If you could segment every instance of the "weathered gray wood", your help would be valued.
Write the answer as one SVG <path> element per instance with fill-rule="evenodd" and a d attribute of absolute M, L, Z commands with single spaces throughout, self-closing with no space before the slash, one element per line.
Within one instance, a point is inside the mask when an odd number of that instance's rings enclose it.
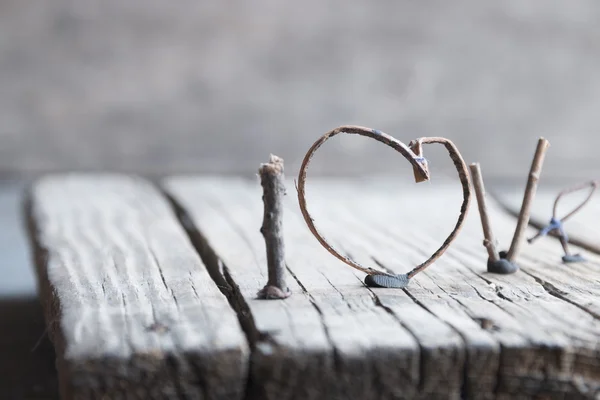
<path fill-rule="evenodd" d="M 511 302 L 506 309 L 514 315 L 524 319 L 538 330 L 543 330 L 564 342 L 567 346 L 544 351 L 548 354 L 547 365 L 537 367 L 547 374 L 557 374 L 556 392 L 576 389 L 588 394 L 598 396 L 600 392 L 600 334 L 598 326 L 600 314 L 600 303 L 598 295 L 600 288 L 600 258 L 592 255 L 589 263 L 573 267 L 562 263 L 561 259 L 562 251 L 561 247 L 552 242 L 538 243 L 534 246 L 529 246 L 525 248 L 518 262 L 522 269 L 521 279 L 517 282 L 501 277 L 493 280 L 500 290 L 499 295 L 507 298 Z M 505 229 L 514 223 L 496 208 L 495 218 L 500 229 Z M 500 240 L 505 241 L 509 238 L 500 236 Z M 527 234 L 532 235 L 535 230 L 530 230 Z M 531 309 L 532 313 L 525 313 L 527 309 Z"/>
<path fill-rule="evenodd" d="M 113 175 L 97 176 L 70 175 L 44 178 L 32 187 L 27 210 L 37 266 L 41 293 L 51 337 L 56 349 L 62 398 L 159 398 L 226 399 L 242 398 L 245 390 L 248 364 L 248 346 L 236 315 L 210 277 L 168 203 L 152 185 L 140 179 Z"/>
<path fill-rule="evenodd" d="M 519 260 L 523 271 L 511 276 L 499 276 L 486 273 L 487 254 L 481 243 L 483 237 L 477 215 L 472 210 L 464 231 L 449 252 L 422 274 L 417 275 L 406 291 L 390 289 L 368 290 L 358 279 L 362 277 L 327 255 L 302 223 L 294 199 L 288 199 L 285 224 L 289 268 L 310 304 L 317 308 L 310 323 L 316 328 L 322 325 L 327 341 L 321 352 L 333 352 L 337 361 L 320 369 L 320 379 L 312 381 L 316 391 L 326 385 L 332 393 L 350 393 L 358 398 L 365 395 L 360 388 L 366 388 L 367 398 L 384 398 L 396 390 L 408 397 L 465 396 L 469 398 L 586 398 L 598 393 L 600 381 L 600 323 L 593 298 L 598 288 L 596 277 L 585 283 L 583 266 L 575 273 L 565 272 L 563 265 L 546 255 L 561 250 L 551 247 L 542 254 L 527 246 Z M 460 188 L 441 184 L 405 186 L 395 180 L 378 183 L 308 183 L 309 208 L 317 224 L 334 243 L 365 264 L 405 272 L 428 256 L 451 229 L 460 203 Z M 222 260 L 224 275 L 249 306 L 258 335 L 268 329 L 280 329 L 278 334 L 269 334 L 268 341 L 278 349 L 267 358 L 262 351 L 265 340 L 258 340 L 253 354 L 258 363 L 279 363 L 290 346 L 300 355 L 313 348 L 311 358 L 317 358 L 316 342 L 294 343 L 294 331 L 287 328 L 289 321 L 277 318 L 273 306 L 253 299 L 253 294 L 266 270 L 258 229 L 260 225 L 260 189 L 257 184 L 236 181 L 178 178 L 167 181 L 166 188 L 188 212 L 191 219 Z M 250 376 L 268 386 L 270 396 L 292 397 L 291 382 L 308 382 L 309 367 L 303 376 L 289 373 L 288 380 L 279 380 L 274 370 L 262 375 L 254 371 Z M 492 203 L 489 212 L 501 244 L 508 247 L 516 221 Z M 411 379 L 377 381 L 377 376 L 387 369 L 390 357 L 411 358 L 417 352 L 416 360 L 408 364 L 397 363 L 391 368 L 397 375 L 402 369 Z M 341 392 L 352 354 L 362 358 L 362 375 L 354 373 L 351 392 Z M 417 348 L 387 341 L 386 353 L 380 345 L 402 331 L 409 332 Z M 297 322 L 300 310 L 307 309 L 287 300 L 289 319 Z M 385 310 L 391 320 L 373 319 L 379 308 Z M 287 359 L 287 367 L 298 372 L 298 361 Z M 328 373 L 337 380 L 340 386 L 328 386 Z M 257 264 L 249 268 L 247 261 L 253 252 Z M 375 386 L 384 393 L 370 391 Z M 368 326 L 373 323 L 390 325 Z"/>
<path fill-rule="evenodd" d="M 286 234 L 288 268 L 292 277 L 294 296 L 283 302 L 267 302 L 254 299 L 266 271 L 266 262 L 259 232 L 261 210 L 259 186 L 248 183 L 179 178 L 166 182 L 166 188 L 186 210 L 223 262 L 223 270 L 252 313 L 258 338 L 253 356 L 251 380 L 264 386 L 266 398 L 303 398 L 310 394 L 311 398 L 459 398 L 462 370 L 455 367 L 463 363 L 464 351 L 459 335 L 400 291 L 393 292 L 397 297 L 396 305 L 406 311 L 401 313 L 379 303 L 379 299 L 363 285 L 349 268 L 335 264 L 330 268 L 331 258 L 314 240 L 299 219 L 298 211 L 289 206 L 292 199 L 288 198 L 284 226 Z M 438 369 L 438 374 L 421 374 L 425 367 Z M 287 372 L 285 380 L 280 377 L 281 369 Z M 265 355 L 265 345 L 271 353 Z M 253 260 L 251 267 L 247 260 Z"/>
<path fill-rule="evenodd" d="M 565 222 L 564 226 L 569 238 L 570 243 L 574 244 L 596 253 L 600 254 L 600 194 L 595 193 L 591 201 L 576 214 Z M 531 212 L 531 224 L 539 229 L 548 225 L 552 215 L 554 202 L 559 192 L 570 185 L 562 187 L 556 186 L 542 187 L 537 194 Z M 512 213 L 518 212 L 520 205 L 517 199 L 519 195 L 518 189 L 500 187 L 492 192 L 495 198 Z M 559 205 L 558 218 L 579 204 L 587 194 L 585 190 L 580 193 L 570 194 L 561 199 Z M 537 246 L 539 242 L 535 242 L 532 246 Z"/>
<path fill-rule="evenodd" d="M 246 317 L 244 324 L 254 350 L 251 361 L 250 391 L 254 391 L 253 383 L 260 382 L 256 398 L 278 396 L 283 399 L 304 396 L 308 398 L 326 390 L 330 382 L 323 382 L 317 378 L 333 367 L 333 349 L 330 344 L 317 310 L 296 280 L 288 279 L 288 286 L 295 294 L 287 300 L 274 302 L 259 300 L 251 301 L 267 279 L 267 267 L 263 241 L 259 231 L 262 213 L 259 203 L 256 204 L 253 224 L 255 235 L 247 237 L 240 228 L 239 216 L 247 212 L 242 208 L 224 210 L 223 205 L 205 194 L 222 184 L 221 179 L 203 180 L 201 185 L 185 185 L 185 195 L 173 190 L 168 190 L 179 202 L 182 195 L 197 207 L 191 207 L 181 216 L 184 223 L 207 265 L 214 275 L 221 274 L 221 285 L 231 292 L 234 302 Z M 203 237 L 195 230 L 193 221 L 200 221 L 209 228 Z M 313 357 L 305 352 L 307 348 L 313 350 Z M 178 182 L 172 182 L 167 188 L 176 187 Z M 312 381 L 312 385 L 304 385 L 305 381 Z M 256 200 L 260 203 L 260 191 Z M 219 254 L 219 258 L 215 257 L 214 250 Z"/>
<path fill-rule="evenodd" d="M 400 225 L 400 229 L 411 238 L 412 229 L 411 222 L 404 223 L 394 218 L 397 214 L 394 210 L 381 209 L 391 203 L 402 203 L 402 198 L 381 202 L 382 190 L 370 197 L 364 193 L 365 188 L 358 192 L 356 186 L 346 184 L 333 186 L 329 183 L 315 183 L 312 207 L 316 215 L 315 219 L 328 232 L 332 232 L 330 239 L 337 237 L 336 243 L 350 255 L 362 261 L 367 265 L 372 264 L 376 260 L 377 264 L 404 272 L 426 259 L 427 255 L 416 241 L 411 244 L 390 240 L 389 234 L 377 218 L 373 219 L 368 216 L 375 209 L 390 215 L 386 223 L 392 225 Z M 486 330 L 482 330 L 480 322 L 470 317 L 461 303 L 452 299 L 450 295 L 444 291 L 444 286 L 449 284 L 455 289 L 463 276 L 458 277 L 447 274 L 432 280 L 427 273 L 416 276 L 420 277 L 407 290 L 414 301 L 450 326 L 462 337 L 465 344 L 466 358 L 462 365 L 453 365 L 452 367 L 463 372 L 463 393 L 470 397 L 483 398 L 492 398 L 497 381 L 500 347 L 499 343 Z M 382 304 L 406 315 L 405 308 L 399 301 L 395 290 L 377 290 L 376 292 Z M 432 381 L 440 371 L 434 362 L 424 372 Z M 461 295 L 468 294 L 470 287 L 461 287 Z M 427 213 L 420 213 L 422 219 L 427 219 Z M 438 262 L 430 268 L 437 269 Z M 407 252 L 405 247 L 415 248 Z M 428 326 L 422 326 L 421 330 L 427 330 Z M 434 246 L 429 246 L 431 251 L 435 250 Z"/>
<path fill-rule="evenodd" d="M 498 395 L 505 395 L 545 393 L 552 396 L 575 395 L 581 388 L 577 386 L 584 381 L 596 391 L 600 380 L 600 364 L 595 360 L 598 356 L 600 327 L 595 310 L 597 302 L 589 295 L 598 290 L 597 266 L 588 265 L 591 279 L 587 281 L 575 276 L 571 277 L 560 262 L 560 248 L 529 249 L 519 261 L 524 273 L 504 277 L 486 273 L 486 252 L 481 243 L 483 236 L 476 215 L 471 215 L 463 233 L 448 255 L 425 272 L 441 290 L 448 292 L 478 320 L 484 321 L 492 327 L 491 331 L 502 347 L 496 390 Z M 460 189 L 453 187 L 430 187 L 408 193 L 406 187 L 396 190 L 397 182 L 388 182 L 386 186 L 364 187 L 353 193 L 337 193 L 334 198 L 345 199 L 342 203 L 336 203 L 336 209 L 350 208 L 335 220 L 337 224 L 352 215 L 376 227 L 372 231 L 344 229 L 343 225 L 338 227 L 338 232 L 357 232 L 363 242 L 372 239 L 377 231 L 383 232 L 377 242 L 372 242 L 368 252 L 378 254 L 378 260 L 388 266 L 398 266 L 398 252 L 403 258 L 412 255 L 409 263 L 396 268 L 397 272 L 403 272 L 427 255 L 427 248 L 433 250 L 437 241 L 443 240 L 444 230 L 450 230 L 453 222 L 452 204 L 458 209 L 460 202 Z M 491 215 L 500 243 L 507 246 L 514 230 L 515 220 L 504 213 L 494 204 Z M 333 203 L 334 194 L 319 185 L 318 195 L 322 196 L 321 202 Z M 554 252 L 553 258 L 539 257 Z M 385 251 L 386 243 L 394 252 Z M 410 286 L 407 292 L 414 292 L 415 288 Z M 358 250 L 350 245 L 354 253 Z M 414 283 L 424 282 L 422 278 Z"/>

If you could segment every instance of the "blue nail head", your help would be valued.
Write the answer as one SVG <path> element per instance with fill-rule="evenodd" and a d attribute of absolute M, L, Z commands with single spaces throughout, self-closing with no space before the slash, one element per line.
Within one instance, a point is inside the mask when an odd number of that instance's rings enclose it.
<path fill-rule="evenodd" d="M 505 259 L 501 259 L 495 262 L 488 260 L 487 268 L 488 272 L 498 274 L 511 274 L 516 272 L 520 269 L 517 265 Z"/>
<path fill-rule="evenodd" d="M 571 254 L 567 255 L 564 255 L 562 258 L 563 262 L 566 263 L 570 263 L 585 262 L 587 261 L 584 257 L 579 254 Z"/>
<path fill-rule="evenodd" d="M 506 251 L 502 251 L 499 253 L 500 259 L 497 261 L 493 261 L 488 259 L 487 266 L 487 271 L 491 273 L 500 274 L 511 274 L 517 272 L 519 269 L 518 265 L 515 264 L 506 259 L 507 253 Z"/>
<path fill-rule="evenodd" d="M 367 275 L 365 278 L 365 284 L 370 287 L 385 288 L 405 288 L 409 283 L 409 277 L 405 274 L 400 274 L 395 276 L 385 275 Z"/>
<path fill-rule="evenodd" d="M 381 135 L 383 134 L 382 131 L 376 129 L 372 129 L 372 132 L 377 135 Z"/>

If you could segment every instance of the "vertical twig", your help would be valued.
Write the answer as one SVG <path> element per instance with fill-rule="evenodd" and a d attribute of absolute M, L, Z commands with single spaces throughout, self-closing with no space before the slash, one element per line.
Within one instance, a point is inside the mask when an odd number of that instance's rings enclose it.
<path fill-rule="evenodd" d="M 543 138 L 539 138 L 538 143 L 528 178 L 527 184 L 515 232 L 511 245 L 506 257 L 508 261 L 513 262 L 518 254 L 521 245 L 523 241 L 525 232 L 529 222 L 530 214 L 530 208 L 536 193 L 538 181 L 540 176 L 545 154 L 549 146 L 549 142 Z"/>
<path fill-rule="evenodd" d="M 263 195 L 264 211 L 263 222 L 260 230 L 264 238 L 266 245 L 268 272 L 268 281 L 266 285 L 262 290 L 258 292 L 257 297 L 264 299 L 283 299 L 289 297 L 291 293 L 288 288 L 285 281 L 285 251 L 283 235 L 283 205 L 282 199 L 285 194 L 284 177 L 284 168 L 283 159 L 272 154 L 268 163 L 262 164 L 259 169 L 259 173 L 263 190 Z"/>
<path fill-rule="evenodd" d="M 499 257 L 495 245 L 495 241 L 487 210 L 486 197 L 485 199 L 486 194 L 479 163 L 474 163 L 470 165 L 470 170 L 472 178 L 472 181 L 476 196 L 481 220 L 484 237 L 484 245 L 487 249 L 490 261 L 495 263 L 499 261 Z"/>

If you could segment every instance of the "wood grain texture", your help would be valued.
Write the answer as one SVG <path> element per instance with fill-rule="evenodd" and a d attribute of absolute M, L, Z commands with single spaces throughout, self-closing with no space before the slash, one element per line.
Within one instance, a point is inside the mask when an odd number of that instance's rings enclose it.
<path fill-rule="evenodd" d="M 321 249 L 302 223 L 297 210 L 290 208 L 288 195 L 284 224 L 286 234 L 288 270 L 293 278 L 288 281 L 295 295 L 285 301 L 267 302 L 255 299 L 255 293 L 260 287 L 266 273 L 265 250 L 259 233 L 261 210 L 260 189 L 240 181 L 234 183 L 180 178 L 167 181 L 166 188 L 187 211 L 192 220 L 205 235 L 208 242 L 223 262 L 224 272 L 252 313 L 258 338 L 253 355 L 251 378 L 265 389 L 261 395 L 270 399 L 332 398 L 339 399 L 419 398 L 459 398 L 461 371 L 454 368 L 455 363 L 462 363 L 463 352 L 459 336 L 400 291 L 397 303 L 412 311 L 405 317 L 378 303 L 377 297 L 365 287 L 350 269 L 341 266 L 331 269 L 322 267 L 330 263 L 330 256 Z M 440 361 L 442 372 L 431 380 L 422 379 L 420 371 L 422 362 Z M 427 352 L 421 356 L 420 346 L 426 346 Z M 421 324 L 428 327 L 426 333 Z"/>
<path fill-rule="evenodd" d="M 322 249 L 303 224 L 296 204 L 289 197 L 284 222 L 288 247 L 288 268 L 303 293 L 291 302 L 264 303 L 252 298 L 267 272 L 259 229 L 260 223 L 260 188 L 257 183 L 175 177 L 164 185 L 194 224 L 222 261 L 222 272 L 252 314 L 257 338 L 252 357 L 256 370 L 251 373 L 254 383 L 264 383 L 270 397 L 295 398 L 294 384 L 310 382 L 315 391 L 326 389 L 329 396 L 339 395 L 360 398 L 460 398 L 504 399 L 563 398 L 594 398 L 600 387 L 600 328 L 595 297 L 599 281 L 592 272 L 589 281 L 584 278 L 589 271 L 600 271 L 595 262 L 567 270 L 557 259 L 561 250 L 550 245 L 542 250 L 526 247 L 518 261 L 523 271 L 503 277 L 486 273 L 487 254 L 481 243 L 483 237 L 478 216 L 472 211 L 456 244 L 426 272 L 417 276 L 406 290 L 368 289 L 361 283 L 362 276 L 335 260 Z M 389 181 L 355 183 L 331 181 L 309 183 L 307 191 L 316 223 L 333 243 L 360 262 L 401 273 L 411 269 L 435 249 L 451 229 L 460 205 L 460 186 L 436 184 L 411 186 Z M 516 221 L 491 201 L 490 216 L 501 244 L 508 247 Z M 289 352 L 288 346 L 311 360 L 321 356 L 330 362 L 313 375 L 310 366 L 300 375 L 298 360 L 279 361 Z M 311 340 L 289 328 L 291 321 L 311 324 Z M 288 365 L 286 380 L 261 365 Z M 274 307 L 287 307 L 286 319 L 276 318 Z M 267 356 L 264 352 L 266 330 L 269 345 L 277 349 Z M 350 360 L 363 358 L 358 369 Z"/>
<path fill-rule="evenodd" d="M 589 293 L 597 290 L 597 282 L 592 273 L 597 267 L 587 266 L 593 277 L 587 281 L 576 277 L 560 263 L 560 248 L 529 249 L 519 261 L 524 272 L 511 276 L 499 276 L 486 273 L 486 253 L 482 243 L 483 235 L 476 215 L 471 214 L 469 224 L 449 253 L 447 258 L 443 258 L 426 274 L 435 282 L 435 286 L 447 293 L 467 309 L 468 313 L 496 338 L 501 348 L 495 386 L 496 396 L 534 395 L 573 396 L 594 393 L 598 384 L 598 362 L 586 360 L 598 356 L 598 322 L 591 308 L 595 303 Z M 403 258 L 412 256 L 412 265 L 428 253 L 423 248 L 433 248 L 452 224 L 451 204 L 459 205 L 459 194 L 455 187 L 411 189 L 423 195 L 407 194 L 405 190 L 395 190 L 395 182 L 372 188 L 361 186 L 362 190 L 353 194 L 337 192 L 336 198 L 345 198 L 343 204 L 351 210 L 342 215 L 359 215 L 364 223 L 376 226 L 374 231 L 380 231 L 380 240 L 369 249 L 369 253 L 377 252 L 379 262 L 401 272 L 407 268 L 404 263 L 399 263 L 398 252 L 402 252 Z M 501 244 L 508 246 L 516 221 L 505 214 L 494 203 L 491 216 Z M 341 228 L 343 232 L 360 232 L 362 242 L 376 233 L 364 233 L 364 228 L 350 230 Z M 592 387 L 588 392 L 577 387 L 582 380 Z M 323 195 L 325 201 L 330 198 L 321 187 L 315 192 Z M 393 249 L 386 258 L 385 247 Z M 414 282 L 422 286 L 423 279 Z M 485 369 L 478 369 L 479 374 L 484 374 Z M 418 289 L 409 287 L 408 293 Z M 590 336 L 590 329 L 596 333 Z"/>
<path fill-rule="evenodd" d="M 569 237 L 569 242 L 593 252 L 600 254 L 600 194 L 595 193 L 590 202 L 583 207 L 579 212 L 565 222 L 564 227 Z M 531 212 L 531 225 L 539 229 L 548 225 L 553 213 L 554 202 L 559 192 L 570 185 L 563 187 L 552 186 L 541 187 L 537 194 Z M 518 212 L 520 205 L 518 199 L 519 191 L 514 189 L 500 187 L 492 192 L 497 201 L 505 207 L 512 213 Z M 589 190 L 567 195 L 560 200 L 557 217 L 561 217 L 579 204 L 586 196 Z M 537 241 L 531 246 L 538 246 Z"/>
<path fill-rule="evenodd" d="M 141 179 L 112 175 L 86 176 L 69 175 L 44 178 L 32 186 L 27 207 L 32 242 L 34 246 L 40 289 L 51 339 L 55 344 L 62 399 L 139 398 L 234 399 L 243 397 L 248 365 L 248 346 L 236 315 L 210 277 L 167 202 L 153 186 Z"/>

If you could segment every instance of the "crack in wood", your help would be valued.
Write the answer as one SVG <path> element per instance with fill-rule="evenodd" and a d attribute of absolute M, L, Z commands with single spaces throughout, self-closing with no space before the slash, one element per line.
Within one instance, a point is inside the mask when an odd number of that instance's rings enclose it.
<path fill-rule="evenodd" d="M 571 304 L 579 308 L 592 316 L 597 319 L 600 319 L 600 314 L 594 312 L 588 309 L 584 306 L 570 299 L 566 295 L 567 293 L 561 290 L 560 290 L 550 283 L 545 281 L 524 269 L 523 272 L 530 276 L 538 283 L 543 287 L 546 292 L 555 297 L 561 300 Z"/>
<path fill-rule="evenodd" d="M 211 247 L 208 241 L 195 224 L 183 206 L 173 197 L 163 189 L 161 189 L 166 198 L 168 199 L 176 215 L 194 247 L 206 266 L 210 276 L 217 287 L 226 297 L 229 301 L 231 307 L 236 313 L 250 345 L 255 347 L 259 333 L 248 306 L 243 297 L 237 285 L 233 280 L 227 270 L 227 268 L 219 258 L 215 251 Z"/>
<path fill-rule="evenodd" d="M 560 330 L 553 335 L 550 327 L 532 328 L 535 324 L 549 318 L 549 311 L 543 307 L 558 307 L 556 313 L 562 310 L 596 319 L 547 290 L 563 290 L 533 270 L 531 276 L 526 274 L 510 278 L 487 277 L 484 273 L 485 265 L 483 253 L 458 242 L 454 248 L 438 262 L 443 266 L 435 267 L 416 279 L 415 286 L 404 292 L 394 292 L 394 297 L 376 289 L 369 299 L 375 309 L 388 308 L 394 315 L 383 309 L 383 314 L 392 317 L 398 327 L 404 329 L 418 345 L 419 370 L 416 383 L 421 393 L 424 383 L 424 346 L 428 338 L 423 329 L 411 324 L 420 312 L 427 314 L 433 323 L 442 325 L 458 338 L 458 348 L 441 346 L 428 342 L 436 360 L 445 351 L 454 351 L 443 356 L 444 362 L 455 359 L 453 366 L 462 365 L 459 375 L 459 392 L 464 396 L 483 390 L 489 398 L 531 393 L 564 395 L 571 392 L 574 382 L 561 377 L 570 371 L 585 373 L 585 362 L 595 363 L 580 353 L 589 346 L 585 335 L 597 332 L 596 325 L 588 324 L 589 332 L 568 334 Z M 292 228 L 286 237 L 291 245 L 293 265 L 287 264 L 295 286 L 318 316 L 318 322 L 325 331 L 330 348 L 339 339 L 331 324 L 332 315 L 342 313 L 347 309 L 357 313 L 367 311 L 349 294 L 345 272 L 334 270 L 317 251 L 305 256 L 310 246 L 304 246 L 305 235 L 297 227 L 295 216 L 291 215 Z M 185 204 L 196 212 L 207 206 L 221 216 L 213 218 L 209 210 L 193 217 L 209 235 L 226 225 L 236 233 L 217 232 L 222 254 L 242 262 L 257 257 L 257 241 L 250 237 L 259 196 L 255 200 L 248 184 L 220 185 L 203 185 L 209 188 L 209 196 L 197 191 L 187 191 Z M 385 267 L 389 261 L 397 262 L 398 257 L 385 249 L 388 243 L 393 250 L 403 249 L 403 262 L 425 253 L 424 248 L 433 240 L 424 233 L 437 231 L 441 223 L 421 226 L 408 237 L 397 229 L 382 229 L 376 233 L 357 224 L 361 229 L 346 229 L 354 242 L 343 247 L 355 257 L 371 256 L 370 262 Z M 244 269 L 241 264 L 230 270 L 217 260 L 213 269 L 226 277 L 227 286 L 239 285 L 234 291 L 246 297 L 255 283 L 239 278 L 248 276 L 257 277 L 260 269 L 245 276 L 254 266 Z M 282 332 L 263 331 L 259 342 L 271 342 L 270 346 L 280 343 Z M 378 372 L 368 379 L 377 387 L 386 387 L 385 376 Z M 382 204 L 371 204 L 359 211 L 364 215 L 383 209 Z M 247 312 L 254 317 L 264 318 L 256 304 Z M 282 329 L 292 329 L 295 341 L 299 338 L 287 319 L 280 324 Z M 371 369 L 378 368 L 374 358 L 362 362 Z M 473 241 L 478 239 L 466 230 L 461 238 Z M 406 324 L 398 322 L 398 310 L 403 310 Z M 335 213 L 347 213 L 344 203 L 336 207 Z M 288 387 L 302 390 L 298 380 L 293 380 Z M 595 375 L 589 371 L 584 380 L 588 386 Z M 368 197 L 370 189 L 363 187 L 359 195 Z M 466 358 L 451 358 L 465 351 L 460 349 L 466 349 Z M 291 304 L 285 306 L 285 313 L 291 313 L 294 308 Z M 335 365 L 331 366 L 337 371 L 349 365 Z M 229 235 L 234 235 L 236 239 L 226 245 Z M 284 379 L 275 374 L 264 379 Z M 531 318 L 538 309 L 543 313 L 536 318 Z M 373 246 L 372 237 L 378 237 L 377 246 Z M 552 287 L 533 278 L 538 276 Z M 569 349 L 572 344 L 579 359 Z M 315 268 L 311 263 L 318 265 L 316 272 L 307 272 Z M 355 198 L 346 197 L 348 202 L 356 202 Z M 238 248 L 247 246 L 253 253 Z M 325 222 L 334 220 L 330 214 Z M 370 252 L 377 248 L 376 257 Z M 361 279 L 354 273 L 353 280 Z M 345 229 L 343 224 L 336 229 Z"/>
<path fill-rule="evenodd" d="M 321 321 L 322 327 L 326 335 L 328 341 L 331 347 L 332 347 L 334 367 L 336 371 L 341 371 L 342 361 L 339 351 L 332 338 L 329 328 L 325 322 L 323 312 L 312 295 L 306 288 L 298 278 L 294 272 L 286 264 L 286 269 L 297 283 L 302 290 L 304 295 L 307 296 L 310 302 L 319 314 Z"/>
<path fill-rule="evenodd" d="M 157 191 L 143 180 L 115 175 L 85 176 L 73 175 L 43 178 L 27 197 L 26 210 L 39 278 L 44 289 L 41 295 L 48 318 L 55 315 L 58 327 L 52 337 L 58 357 L 57 363 L 61 384 L 61 394 L 65 399 L 121 396 L 128 392 L 141 396 L 178 396 L 182 398 L 196 398 L 200 392 L 209 393 L 214 398 L 239 398 L 246 373 L 245 365 L 248 359 L 247 345 L 234 313 L 212 282 L 168 205 Z M 180 276 L 192 274 L 198 283 L 203 284 L 204 297 L 210 304 L 188 300 L 195 296 L 188 287 L 180 285 Z M 189 373 L 191 362 L 202 366 L 205 387 L 198 387 L 196 378 Z M 228 333 L 218 343 L 209 341 L 210 331 L 218 326 Z M 160 220 L 160 229 L 145 223 L 147 217 Z M 185 308 L 178 310 L 182 299 L 186 299 Z M 143 198 L 144 208 L 136 207 Z"/>
<path fill-rule="evenodd" d="M 501 299 L 505 300 L 506 301 L 513 302 L 513 300 L 502 292 L 502 288 L 496 285 L 494 289 L 495 294 Z M 492 283 L 491 281 L 487 280 L 483 277 L 478 275 L 474 269 L 472 268 L 468 268 L 479 277 L 488 283 Z M 429 274 L 434 276 L 437 275 L 433 273 Z M 497 387 L 495 391 L 499 391 Z M 478 291 L 478 295 L 482 295 L 479 293 Z M 417 240 L 416 237 L 415 240 Z M 411 243 L 406 243 L 409 244 Z M 471 263 L 466 263 L 469 264 Z"/>

